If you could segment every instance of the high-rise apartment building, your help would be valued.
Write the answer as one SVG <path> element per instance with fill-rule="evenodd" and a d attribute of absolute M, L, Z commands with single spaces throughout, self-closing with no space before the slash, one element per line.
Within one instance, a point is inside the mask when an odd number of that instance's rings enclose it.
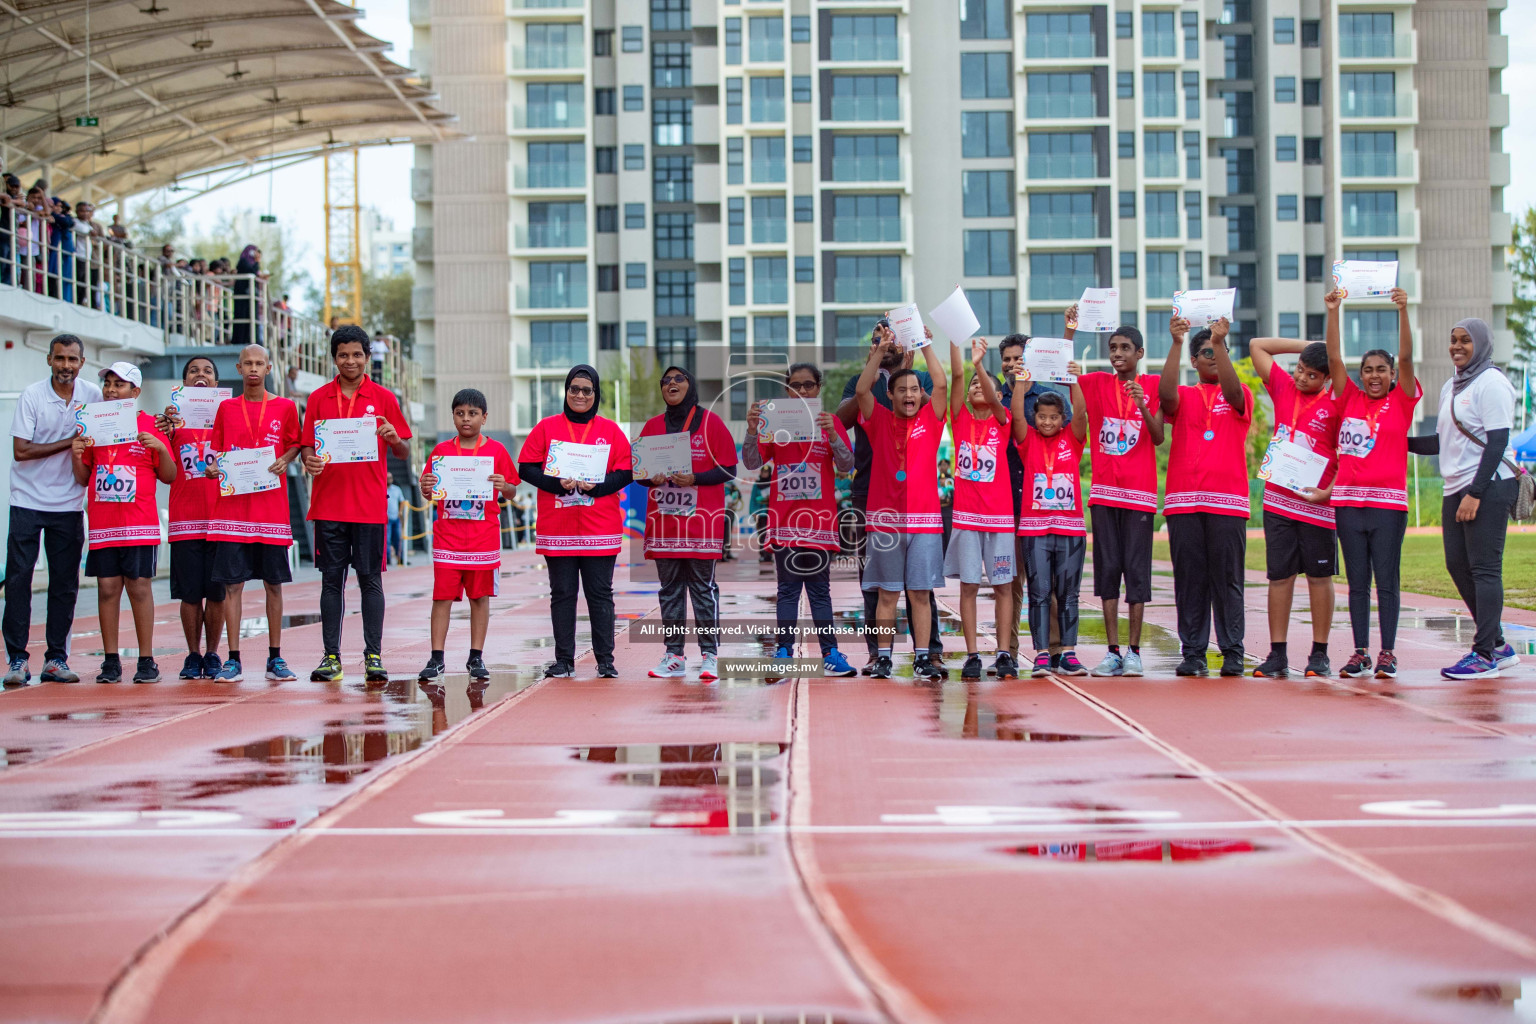
<path fill-rule="evenodd" d="M 1125 318 L 1147 330 L 1150 357 L 1165 355 L 1171 294 L 1180 288 L 1237 287 L 1237 338 L 1266 334 L 1321 338 L 1324 295 L 1335 258 L 1398 259 L 1423 353 L 1421 373 L 1431 393 L 1450 372 L 1442 341 L 1461 316 L 1488 318 L 1508 351 L 1503 311 L 1512 290 L 1502 257 L 1511 229 L 1501 198 L 1510 171 L 1500 136 L 1509 114 L 1499 75 L 1508 58 L 1496 0 L 1125 0 L 1111 3 L 941 0 L 412 0 L 413 58 L 470 138 L 418 148 L 416 182 L 418 286 L 418 351 L 436 385 L 438 427 L 447 430 L 452 392 L 473 384 L 492 397 L 492 426 L 518 435 L 561 406 L 564 371 L 576 361 L 597 364 L 625 420 L 656 406 L 655 371 L 673 361 L 691 367 L 722 415 L 741 420 L 749 399 L 778 391 L 766 378 L 798 359 L 826 364 L 861 357 L 873 319 L 907 300 L 929 308 L 962 283 L 987 336 L 1059 333 L 1062 310 L 1088 286 L 1119 286 Z M 1396 346 L 1396 313 L 1385 300 L 1349 302 L 1344 324 L 1346 353 Z"/>

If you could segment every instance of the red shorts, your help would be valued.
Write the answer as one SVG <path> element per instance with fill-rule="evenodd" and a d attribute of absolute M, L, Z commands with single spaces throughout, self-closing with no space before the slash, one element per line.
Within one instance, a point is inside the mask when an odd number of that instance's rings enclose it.
<path fill-rule="evenodd" d="M 471 600 L 495 596 L 499 594 L 499 569 L 478 569 L 434 562 L 434 578 L 433 601 L 457 601 L 466 596 Z"/>

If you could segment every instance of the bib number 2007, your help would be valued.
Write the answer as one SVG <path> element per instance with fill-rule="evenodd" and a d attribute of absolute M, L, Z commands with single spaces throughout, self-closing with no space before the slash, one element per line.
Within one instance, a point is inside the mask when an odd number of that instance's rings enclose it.
<path fill-rule="evenodd" d="M 136 469 L 131 466 L 104 466 L 96 466 L 93 489 L 95 500 L 99 503 L 132 503 L 136 497 Z"/>

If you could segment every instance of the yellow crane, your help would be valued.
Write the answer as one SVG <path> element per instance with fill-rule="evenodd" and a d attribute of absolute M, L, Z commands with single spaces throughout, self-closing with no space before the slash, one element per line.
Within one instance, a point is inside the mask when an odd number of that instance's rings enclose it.
<path fill-rule="evenodd" d="M 356 148 L 332 150 L 324 159 L 325 181 L 325 281 L 323 319 L 326 324 L 360 324 L 362 312 L 362 279 L 360 241 L 359 174 L 359 154 Z"/>

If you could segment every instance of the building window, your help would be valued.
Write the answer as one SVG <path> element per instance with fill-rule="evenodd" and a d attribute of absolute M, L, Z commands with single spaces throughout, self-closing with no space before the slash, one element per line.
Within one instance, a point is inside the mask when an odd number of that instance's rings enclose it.
<path fill-rule="evenodd" d="M 529 308 L 581 308 L 587 304 L 586 285 L 587 263 L 582 261 L 535 262 L 529 263 Z"/>
<path fill-rule="evenodd" d="M 1252 36 L 1245 34 L 1235 34 L 1221 37 L 1224 62 L 1223 77 L 1232 80 L 1247 80 L 1253 78 L 1252 65 Z"/>
<path fill-rule="evenodd" d="M 781 256 L 753 257 L 752 275 L 753 279 L 753 303 L 758 305 L 767 304 L 782 304 L 788 301 L 788 282 L 787 259 Z"/>
<path fill-rule="evenodd" d="M 777 76 L 772 77 L 755 77 L 751 79 L 751 93 L 750 108 L 751 120 L 756 123 L 772 123 L 783 122 L 785 115 L 784 92 L 784 78 Z"/>
<path fill-rule="evenodd" d="M 656 331 L 656 361 L 661 366 L 679 366 L 691 374 L 696 373 L 696 357 L 695 348 L 697 329 L 693 327 L 658 327 Z"/>
<path fill-rule="evenodd" d="M 1323 196 L 1306 196 L 1304 203 L 1304 209 L 1305 223 L 1323 223 L 1324 217 Z"/>
<path fill-rule="evenodd" d="M 1183 136 L 1186 168 L 1185 175 L 1187 179 L 1198 181 L 1201 177 L 1201 143 L 1199 131 L 1186 131 Z"/>
<path fill-rule="evenodd" d="M 691 98 L 667 98 L 654 100 L 652 120 L 655 146 L 691 145 L 693 140 L 691 118 L 693 102 Z"/>
<path fill-rule="evenodd" d="M 1012 217 L 1014 212 L 1014 197 L 1013 171 L 962 171 L 962 204 L 964 217 Z"/>
<path fill-rule="evenodd" d="M 1123 39 L 1133 38 L 1133 13 L 1129 11 L 1117 11 L 1115 15 L 1116 29 L 1116 37 Z"/>
<path fill-rule="evenodd" d="M 595 229 L 597 233 L 610 233 L 617 232 L 618 226 L 617 205 L 596 205 L 595 210 Z"/>
<path fill-rule="evenodd" d="M 615 115 L 615 99 L 616 93 L 613 88 L 594 88 L 594 114 L 599 115 Z"/>
<path fill-rule="evenodd" d="M 1011 98 L 1013 75 L 1011 65 L 1011 53 L 1007 51 L 990 51 L 961 53 L 961 99 L 990 99 Z"/>
<path fill-rule="evenodd" d="M 902 297 L 901 260 L 900 256 L 836 255 L 833 261 L 833 301 L 853 303 L 866 302 L 900 302 Z"/>
<path fill-rule="evenodd" d="M 1012 112 L 1007 111 L 967 111 L 961 113 L 962 158 L 1012 157 L 1013 152 Z"/>
<path fill-rule="evenodd" d="M 657 317 L 693 317 L 695 310 L 695 270 L 658 271 L 655 275 L 655 312 Z"/>
<path fill-rule="evenodd" d="M 1053 192 L 1049 193 L 1030 193 L 1029 198 L 1028 238 L 1035 239 L 1095 238 L 1099 235 L 1098 222 L 1092 192 Z M 1123 198 L 1134 193 L 1122 192 L 1121 213 L 1125 213 Z M 966 248 L 967 260 L 971 252 L 969 243 Z M 1134 202 L 1129 216 L 1134 217 Z"/>
<path fill-rule="evenodd" d="M 1194 191 L 1186 191 L 1184 195 L 1185 216 L 1186 224 L 1186 237 L 1191 240 L 1202 238 L 1202 214 L 1203 204 L 1200 192 Z"/>
<path fill-rule="evenodd" d="M 1197 290 L 1203 288 L 1203 265 L 1202 254 L 1197 251 L 1187 251 L 1185 255 L 1185 269 L 1187 281 L 1187 287 L 1192 290 Z"/>
<path fill-rule="evenodd" d="M 1396 191 L 1347 191 L 1342 194 L 1343 236 L 1348 237 L 1388 237 L 1398 235 L 1398 197 Z"/>
<path fill-rule="evenodd" d="M 785 140 L 782 136 L 752 137 L 751 144 L 751 180 L 755 183 L 772 183 L 785 181 Z"/>
<path fill-rule="evenodd" d="M 623 151 L 624 165 L 624 170 L 645 170 L 645 146 L 637 144 L 626 144 Z"/>
<path fill-rule="evenodd" d="M 580 26 L 555 23 L 532 23 L 527 25 L 525 31 L 524 66 L 530 69 L 554 69 L 579 68 L 582 64 Z"/>
<path fill-rule="evenodd" d="M 899 195 L 858 195 L 836 194 L 832 197 L 832 240 L 836 242 L 876 242 L 901 240 L 900 199 Z"/>
<path fill-rule="evenodd" d="M 1148 297 L 1164 298 L 1179 290 L 1178 252 L 1157 251 L 1146 253 L 1146 282 L 1145 291 Z"/>
<path fill-rule="evenodd" d="M 593 31 L 593 55 L 597 57 L 603 57 L 612 56 L 614 32 L 611 28 Z"/>
<path fill-rule="evenodd" d="M 836 314 L 831 316 L 830 332 L 832 339 L 827 358 L 842 361 L 857 359 L 861 360 L 867 357 L 873 325 L 881 314 Z"/>
<path fill-rule="evenodd" d="M 1277 258 L 1277 276 L 1279 280 L 1299 280 L 1299 254 L 1279 254 Z"/>
<path fill-rule="evenodd" d="M 1296 99 L 1296 79 L 1292 76 L 1277 76 L 1274 81 L 1274 100 L 1278 103 L 1294 103 Z"/>
<path fill-rule="evenodd" d="M 1275 44 L 1293 44 L 1295 40 L 1295 19 L 1291 17 L 1275 17 L 1273 21 L 1273 40 Z"/>
<path fill-rule="evenodd" d="M 581 83 L 529 83 L 526 88 L 526 128 L 581 128 L 584 123 L 584 95 Z"/>
<path fill-rule="evenodd" d="M 1394 308 L 1383 310 L 1346 310 L 1342 322 L 1342 340 L 1345 358 L 1357 359 L 1370 349 L 1379 348 L 1395 351 L 1398 339 L 1398 311 Z"/>
<path fill-rule="evenodd" d="M 724 60 L 727 65 L 740 65 L 742 61 L 742 37 L 741 18 L 737 17 L 724 18 L 724 45 L 725 55 Z"/>
<path fill-rule="evenodd" d="M 1303 137 L 1303 161 L 1309 165 L 1317 165 L 1322 163 L 1322 137 Z"/>
<path fill-rule="evenodd" d="M 811 43 L 811 23 L 808 15 L 793 15 L 791 19 L 791 26 L 790 30 L 792 43 Z"/>
<path fill-rule="evenodd" d="M 687 88 L 692 86 L 691 69 L 691 43 L 687 41 L 664 41 L 652 43 L 652 66 L 653 88 Z"/>
<path fill-rule="evenodd" d="M 745 199 L 741 197 L 727 197 L 726 204 L 727 210 L 728 244 L 735 245 L 745 244 Z"/>
<path fill-rule="evenodd" d="M 1185 101 L 1185 107 L 1184 116 L 1185 120 L 1198 120 L 1200 116 L 1200 77 L 1198 72 L 1185 71 L 1182 77 Z"/>
<path fill-rule="evenodd" d="M 733 355 L 745 355 L 747 347 L 747 322 L 745 317 L 731 317 L 728 325 L 729 333 L 729 352 Z M 745 415 L 744 409 L 742 415 Z"/>
<path fill-rule="evenodd" d="M 785 352 L 788 348 L 788 318 L 784 316 L 755 316 L 753 320 L 753 346 L 756 351 Z"/>
<path fill-rule="evenodd" d="M 527 183 L 529 188 L 565 188 L 585 186 L 584 148 L 581 143 L 544 143 L 530 142 L 527 148 Z M 609 159 L 611 163 L 612 151 L 609 147 Z"/>
<path fill-rule="evenodd" d="M 659 203 L 676 203 L 691 202 L 693 198 L 692 182 L 693 156 L 658 156 L 654 162 L 653 183 L 653 201 Z"/>
<path fill-rule="evenodd" d="M 1341 150 L 1341 169 L 1343 177 L 1391 177 L 1397 174 L 1397 162 L 1396 133 L 1392 131 L 1378 132 L 1344 132 L 1340 134 Z"/>
<path fill-rule="evenodd" d="M 1128 71 L 1117 71 L 1116 76 L 1117 98 L 1122 99 L 1129 99 L 1134 98 L 1134 72 Z"/>
<path fill-rule="evenodd" d="M 1181 19 L 1184 41 L 1184 59 L 1189 60 L 1195 60 L 1199 58 L 1200 25 L 1199 14 L 1195 11 L 1184 11 L 1181 15 Z"/>
<path fill-rule="evenodd" d="M 599 146 L 594 148 L 594 165 L 595 173 L 617 173 L 617 146 Z"/>
<path fill-rule="evenodd" d="M 1318 340 L 1324 340 L 1326 320 L 1324 314 L 1307 314 L 1306 321 L 1306 336 L 1309 341 Z"/>
<path fill-rule="evenodd" d="M 1308 255 L 1305 259 L 1305 280 L 1309 283 L 1317 283 L 1323 281 L 1323 255 Z"/>
<path fill-rule="evenodd" d="M 1295 221 L 1298 215 L 1297 196 L 1293 194 L 1282 194 L 1276 196 L 1276 215 L 1278 221 Z"/>
<path fill-rule="evenodd" d="M 1304 79 L 1303 84 L 1303 105 L 1308 106 L 1321 106 L 1321 79 Z"/>
<path fill-rule="evenodd" d="M 1179 226 L 1178 193 L 1171 191 L 1147 191 L 1144 196 L 1145 216 L 1145 233 L 1147 238 L 1177 238 L 1179 234 Z"/>
<path fill-rule="evenodd" d="M 622 51 L 627 53 L 644 52 L 644 26 L 632 26 L 622 27 Z"/>
<path fill-rule="evenodd" d="M 813 137 L 808 135 L 797 135 L 792 137 L 792 157 L 794 163 L 813 163 Z"/>
<path fill-rule="evenodd" d="M 1301 24 L 1302 47 L 1315 48 L 1320 47 L 1320 21 L 1313 19 L 1304 19 Z"/>
<path fill-rule="evenodd" d="M 618 323 L 598 323 L 598 350 L 603 351 L 615 351 L 619 349 Z"/>
<path fill-rule="evenodd" d="M 1029 259 L 1029 299 L 1034 300 L 1077 300 L 1084 288 L 1098 286 L 1098 277 L 1095 254 L 1091 252 L 1053 252 L 1049 253 L 1031 253 Z"/>
<path fill-rule="evenodd" d="M 796 256 L 795 261 L 795 282 L 800 283 L 814 283 L 814 256 Z"/>
<path fill-rule="evenodd" d="M 784 58 L 784 37 L 782 17 L 781 16 L 748 18 L 749 60 L 753 62 L 782 62 Z"/>
<path fill-rule="evenodd" d="M 1283 313 L 1278 313 L 1278 333 L 1280 337 L 1295 339 L 1300 338 L 1300 314 L 1295 312 Z"/>
<path fill-rule="evenodd" d="M 528 222 L 527 245 L 531 248 L 559 248 L 585 245 L 586 240 L 585 223 L 585 204 L 581 202 L 537 202 L 528 204 Z"/>
<path fill-rule="evenodd" d="M 812 103 L 812 78 L 808 76 L 793 76 L 792 81 L 792 103 Z"/>
<path fill-rule="evenodd" d="M 836 61 L 872 61 L 895 60 L 900 58 L 895 15 L 835 15 L 830 18 L 830 32 L 829 49 L 830 59 Z"/>
<path fill-rule="evenodd" d="M 1172 131 L 1146 131 L 1143 138 L 1144 160 L 1144 172 L 1147 177 L 1175 177 L 1179 176 L 1177 144 L 1177 133 Z"/>
<path fill-rule="evenodd" d="M 626 321 L 625 326 L 625 344 L 632 348 L 645 347 L 647 338 L 647 329 L 645 321 Z"/>
<path fill-rule="evenodd" d="M 588 346 L 586 322 L 581 320 L 560 321 L 534 321 L 530 323 L 530 338 L 528 366 L 535 368 L 566 368 L 586 361 Z"/>
<path fill-rule="evenodd" d="M 1395 88 L 1395 72 L 1364 72 L 1360 73 L 1342 73 L 1339 77 L 1340 110 L 1344 117 L 1389 117 L 1398 115 Z"/>
<path fill-rule="evenodd" d="M 1090 131 L 1069 133 L 1029 133 L 1027 137 L 1028 155 L 1027 172 L 1029 179 L 1052 178 L 1092 178 L 1097 176 L 1097 165 L 1093 145 L 1093 135 Z"/>
<path fill-rule="evenodd" d="M 898 181 L 901 177 L 898 135 L 837 135 L 832 138 L 831 177 L 832 181 Z M 964 121 L 962 117 L 962 133 L 964 133 Z"/>
<path fill-rule="evenodd" d="M 751 198 L 752 221 L 752 240 L 754 244 L 765 244 L 784 243 L 787 237 L 786 202 L 784 196 L 755 196 Z"/>
<path fill-rule="evenodd" d="M 1254 191 L 1253 149 L 1229 147 L 1220 150 L 1226 164 L 1226 191 L 1228 195 L 1237 195 L 1250 193 Z"/>
<path fill-rule="evenodd" d="M 644 289 L 646 285 L 646 264 L 642 262 L 631 262 L 625 264 L 625 289 Z"/>
<path fill-rule="evenodd" d="M 796 222 L 810 223 L 814 221 L 814 197 L 809 195 L 796 195 L 794 199 L 794 218 Z"/>
<path fill-rule="evenodd" d="M 728 301 L 730 305 L 741 306 L 746 305 L 746 274 L 744 258 L 733 258 L 728 261 Z"/>
<path fill-rule="evenodd" d="M 1367 13 L 1339 13 L 1339 49 L 1341 58 L 1347 59 L 1397 57 L 1394 33 L 1394 15 L 1390 12 L 1371 12 Z"/>
<path fill-rule="evenodd" d="M 1117 158 L 1122 159 L 1135 159 L 1135 133 L 1131 131 L 1119 131 L 1117 135 Z"/>
<path fill-rule="evenodd" d="M 727 166 L 727 184 L 744 184 L 744 140 L 739 137 L 726 138 Z"/>
<path fill-rule="evenodd" d="M 961 18 L 960 35 L 962 39 L 1008 39 L 1012 37 L 1010 14 L 1011 3 L 1007 0 L 962 0 L 960 14 Z"/>
<path fill-rule="evenodd" d="M 625 228 L 631 230 L 638 229 L 642 231 L 645 227 L 645 208 L 643 203 L 625 203 L 624 208 L 624 214 Z"/>
<path fill-rule="evenodd" d="M 1027 14 L 1025 21 L 1025 56 L 1029 58 L 1091 58 L 1097 55 L 1091 15 L 1086 13 Z"/>
<path fill-rule="evenodd" d="M 596 290 L 601 293 L 618 291 L 618 264 L 598 264 L 596 268 Z"/>
<path fill-rule="evenodd" d="M 1118 219 L 1134 220 L 1136 216 L 1136 192 L 1132 190 L 1121 190 L 1118 195 Z"/>
<path fill-rule="evenodd" d="M 1093 75 L 1088 72 L 1051 72 L 1047 73 L 1031 73 L 1026 76 L 1027 97 L 1026 114 L 1031 119 L 1088 118 L 1097 116 L 1097 104 L 1093 87 Z"/>
<path fill-rule="evenodd" d="M 1137 275 L 1136 253 L 1132 251 L 1121 251 L 1119 258 L 1119 278 L 1124 279 L 1135 279 Z"/>
<path fill-rule="evenodd" d="M 1013 333 L 1016 320 L 1016 292 L 1012 289 L 974 289 L 966 291 L 966 297 L 979 323 L 978 333 L 982 336 L 998 337 Z"/>
<path fill-rule="evenodd" d="M 964 274 L 969 277 L 1010 276 L 1014 275 L 1014 234 L 1012 230 L 1001 229 L 997 230 L 967 230 L 963 232 L 964 264 Z"/>
<path fill-rule="evenodd" d="M 829 118 L 835 121 L 893 121 L 901 119 L 897 75 L 836 75 L 831 78 Z"/>
<path fill-rule="evenodd" d="M 1280 135 L 1275 138 L 1275 158 L 1277 162 L 1295 162 L 1297 158 L 1297 138 L 1293 135 Z"/>
<path fill-rule="evenodd" d="M 655 258 L 659 260 L 692 260 L 694 256 L 694 238 L 695 214 L 690 212 L 656 213 L 655 218 Z"/>
<path fill-rule="evenodd" d="M 1145 11 L 1142 17 L 1142 48 L 1144 57 L 1175 57 L 1177 53 L 1174 13 L 1165 11 Z"/>
<path fill-rule="evenodd" d="M 814 344 L 816 340 L 815 316 L 801 316 L 795 317 L 795 339 L 798 344 Z"/>
<path fill-rule="evenodd" d="M 651 28 L 653 32 L 662 31 L 687 31 L 691 29 L 691 0 L 650 0 L 651 14 Z"/>
<path fill-rule="evenodd" d="M 1143 72 L 1143 112 L 1145 117 L 1178 117 L 1175 73 L 1170 71 Z"/>

